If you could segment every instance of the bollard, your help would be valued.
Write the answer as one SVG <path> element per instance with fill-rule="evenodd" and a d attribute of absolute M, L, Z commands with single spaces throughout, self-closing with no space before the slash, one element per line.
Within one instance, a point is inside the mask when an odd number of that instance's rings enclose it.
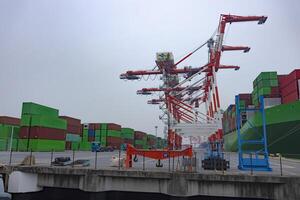
<path fill-rule="evenodd" d="M 143 152 L 143 172 L 145 169 L 145 154 Z"/>
<path fill-rule="evenodd" d="M 98 153 L 96 149 L 95 154 L 95 171 L 97 168 L 97 153 Z"/>
<path fill-rule="evenodd" d="M 120 170 L 121 164 L 121 160 L 120 162 L 121 156 L 121 148 L 119 148 L 118 157 L 118 170 Z"/>
<path fill-rule="evenodd" d="M 251 171 L 251 175 L 253 175 L 253 171 L 252 160 L 252 153 L 250 153 L 250 159 Z"/>
<path fill-rule="evenodd" d="M 10 152 L 9 163 L 10 166 L 11 164 L 12 158 L 12 154 L 13 150 L 11 148 Z"/>
<path fill-rule="evenodd" d="M 280 153 L 279 157 L 280 155 L 279 159 L 280 157 L 280 170 L 281 176 L 283 176 L 282 165 L 282 157 Z"/>
<path fill-rule="evenodd" d="M 52 149 L 51 153 L 50 162 L 50 166 L 52 166 L 53 156 L 54 150 Z"/>
<path fill-rule="evenodd" d="M 32 163 L 32 149 L 30 149 L 30 163 L 29 161 L 31 167 Z"/>
<path fill-rule="evenodd" d="M 72 162 L 73 160 L 72 165 L 72 169 L 74 167 L 75 155 L 75 150 L 73 150 L 73 155 Z"/>

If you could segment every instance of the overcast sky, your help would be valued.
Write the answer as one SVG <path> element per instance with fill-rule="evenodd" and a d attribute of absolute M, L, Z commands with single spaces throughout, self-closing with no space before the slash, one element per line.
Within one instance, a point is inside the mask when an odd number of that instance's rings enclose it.
<path fill-rule="evenodd" d="M 265 25 L 259 26 L 255 23 L 232 24 L 228 30 L 228 34 L 225 38 L 225 44 L 232 45 L 249 45 L 252 49 L 247 55 L 239 52 L 224 53 L 222 57 L 222 64 L 229 64 L 242 66 L 239 71 L 226 70 L 217 74 L 222 108 L 226 108 L 228 104 L 233 103 L 235 93 L 252 92 L 252 81 L 262 71 L 276 70 L 281 74 L 287 73 L 300 66 L 299 60 L 300 28 L 300 1 L 271 1 L 253 0 L 249 1 L 193 0 L 108 0 L 104 1 L 68 0 L 42 0 L 28 1 L 1 0 L 0 8 L 0 115 L 6 115 L 20 117 L 22 102 L 30 101 L 58 108 L 61 115 L 67 115 L 79 118 L 84 122 L 113 122 L 139 130 L 154 134 L 154 126 L 159 125 L 159 135 L 162 136 L 162 122 L 158 120 L 160 112 L 157 106 L 146 105 L 148 98 L 135 95 L 137 90 L 144 87 L 158 86 L 160 81 L 124 81 L 119 79 L 119 74 L 127 70 L 148 69 L 154 67 L 155 53 L 161 51 L 172 51 L 176 60 L 208 39 L 217 27 L 220 14 L 225 13 L 241 15 L 265 15 L 269 17 Z M 206 62 L 207 56 L 206 49 L 200 51 L 189 60 L 181 65 L 200 66 Z"/>

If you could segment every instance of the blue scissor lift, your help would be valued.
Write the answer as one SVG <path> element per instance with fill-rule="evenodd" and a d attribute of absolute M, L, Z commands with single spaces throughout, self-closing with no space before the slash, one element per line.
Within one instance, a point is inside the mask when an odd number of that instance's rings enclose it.
<path fill-rule="evenodd" d="M 264 97 L 260 95 L 259 100 L 260 104 L 259 108 L 248 108 L 240 109 L 240 100 L 238 95 L 235 96 L 236 110 L 236 125 L 238 137 L 238 149 L 239 163 L 238 168 L 241 170 L 267 171 L 273 171 L 270 167 L 269 160 L 267 145 L 267 141 L 266 122 L 264 104 Z M 240 130 L 241 126 L 241 111 L 252 112 L 259 111 L 262 117 L 262 133 L 259 133 L 260 131 L 255 129 L 250 122 L 249 125 L 253 127 L 252 130 L 256 131 L 261 135 L 261 139 L 251 140 L 246 140 L 242 138 Z M 257 150 L 243 150 L 243 144 L 254 145 L 259 145 L 264 147 Z M 247 133 L 250 134 L 252 133 Z"/>

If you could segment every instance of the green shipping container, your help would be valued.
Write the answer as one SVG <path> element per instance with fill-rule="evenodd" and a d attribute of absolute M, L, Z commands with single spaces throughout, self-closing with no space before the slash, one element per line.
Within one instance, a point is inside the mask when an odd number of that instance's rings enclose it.
<path fill-rule="evenodd" d="M 28 115 L 22 115 L 21 120 L 21 126 L 29 126 L 33 127 L 34 126 L 52 128 L 67 130 L 67 124 L 66 120 L 55 117 L 42 116 Z"/>
<path fill-rule="evenodd" d="M 71 150 L 75 150 L 76 151 L 81 150 L 79 148 L 80 142 L 72 142 L 71 146 Z"/>
<path fill-rule="evenodd" d="M 264 88 L 260 88 L 258 94 L 258 96 L 264 95 L 262 96 L 267 95 L 271 94 L 271 88 L 269 87 L 262 87 Z"/>
<path fill-rule="evenodd" d="M 135 140 L 134 143 L 138 145 L 146 145 L 147 141 L 145 140 Z"/>
<path fill-rule="evenodd" d="M 19 146 L 19 151 L 29 151 L 31 150 L 35 152 L 49 152 L 53 150 L 54 151 L 64 151 L 65 149 L 65 141 L 55 140 L 37 139 L 29 139 L 31 140 L 25 139 L 19 139 L 18 148 Z"/>
<path fill-rule="evenodd" d="M 257 83 L 262 80 L 277 79 L 277 72 L 262 72 L 258 75 L 257 79 Z"/>
<path fill-rule="evenodd" d="M 30 102 L 24 102 L 22 108 L 22 115 L 40 115 L 54 117 L 58 117 L 59 111 L 56 109 L 45 106 L 38 104 Z"/>
<path fill-rule="evenodd" d="M 120 138 L 121 136 L 121 132 L 120 131 L 112 130 L 108 130 L 107 132 L 107 136 L 110 137 L 116 137 Z"/>
<path fill-rule="evenodd" d="M 20 130 L 20 127 L 16 126 L 7 125 L 3 124 L 0 124 L 0 138 L 10 138 L 12 133 L 12 128 L 13 130 L 13 138 L 18 138 Z"/>
<path fill-rule="evenodd" d="M 108 123 L 101 123 L 101 127 L 100 125 L 101 130 L 107 130 L 108 125 L 106 124 Z"/>
<path fill-rule="evenodd" d="M 12 144 L 10 138 L 5 138 L 7 139 L 1 138 L 0 139 L 0 151 L 9 151 L 10 149 L 10 145 L 11 147 L 11 148 L 13 151 L 17 151 L 18 143 L 18 139 L 12 139 Z"/>
<path fill-rule="evenodd" d="M 121 131 L 121 137 L 123 138 L 130 139 L 134 139 L 134 129 L 128 128 L 122 128 Z"/>
<path fill-rule="evenodd" d="M 89 142 L 81 142 L 79 145 L 79 149 L 82 151 L 91 151 L 91 143 Z"/>

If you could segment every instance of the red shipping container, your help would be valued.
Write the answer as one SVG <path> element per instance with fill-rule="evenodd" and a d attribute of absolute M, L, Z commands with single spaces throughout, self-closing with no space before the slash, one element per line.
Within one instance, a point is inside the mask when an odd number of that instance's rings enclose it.
<path fill-rule="evenodd" d="M 275 94 L 279 95 L 280 94 L 280 90 L 279 87 L 271 87 L 271 95 L 275 95 Z"/>
<path fill-rule="evenodd" d="M 0 116 L 0 124 L 4 124 L 11 125 L 20 126 L 20 120 L 21 119 L 12 117 L 4 116 Z"/>
<path fill-rule="evenodd" d="M 112 137 L 108 136 L 106 140 L 107 146 L 111 146 L 115 148 L 115 149 L 119 149 L 123 142 L 122 138 L 116 137 Z"/>
<path fill-rule="evenodd" d="M 23 139 L 27 138 L 34 139 L 41 139 L 58 140 L 65 140 L 66 138 L 66 131 L 61 129 L 57 129 L 41 127 L 21 127 L 19 135 L 19 138 Z"/>
<path fill-rule="evenodd" d="M 282 103 L 285 104 L 293 102 L 299 100 L 299 96 L 298 91 L 295 91 L 286 96 L 282 96 Z"/>
<path fill-rule="evenodd" d="M 121 125 L 113 123 L 108 123 L 107 125 L 107 129 L 110 130 L 114 130 L 121 131 Z"/>
<path fill-rule="evenodd" d="M 239 99 L 242 100 L 251 100 L 252 96 L 251 98 L 251 94 L 247 93 L 242 93 L 244 94 L 239 94 Z"/>
<path fill-rule="evenodd" d="M 289 76 L 294 80 L 300 79 L 300 69 L 296 69 L 290 73 Z"/>
<path fill-rule="evenodd" d="M 135 131 L 134 134 L 134 139 L 137 140 L 142 140 L 146 135 L 146 133 L 139 131 Z"/>
<path fill-rule="evenodd" d="M 293 93 L 293 92 L 298 90 L 298 82 L 299 81 L 295 80 L 289 83 L 289 84 L 284 87 L 282 87 L 280 88 L 281 94 L 282 96 L 286 96 L 292 93 Z"/>
<path fill-rule="evenodd" d="M 96 130 L 100 130 L 101 126 L 101 124 L 99 123 L 89 123 L 88 125 L 89 129 Z"/>
<path fill-rule="evenodd" d="M 59 116 L 59 118 L 64 119 L 66 120 L 68 125 L 80 126 L 81 124 L 81 120 L 79 119 L 74 118 L 67 116 Z"/>
<path fill-rule="evenodd" d="M 81 126 L 78 126 L 70 125 L 68 123 L 67 128 L 67 133 L 78 134 L 78 135 L 81 134 Z"/>

